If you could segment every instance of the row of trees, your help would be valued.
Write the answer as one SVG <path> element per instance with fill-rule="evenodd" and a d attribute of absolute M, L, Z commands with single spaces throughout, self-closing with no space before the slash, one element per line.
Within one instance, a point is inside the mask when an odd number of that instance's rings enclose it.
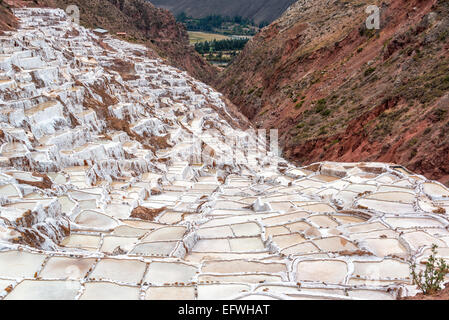
<path fill-rule="evenodd" d="M 195 49 L 199 54 L 204 54 L 212 52 L 225 51 L 231 51 L 242 50 L 248 41 L 250 39 L 247 38 L 243 39 L 233 39 L 217 40 L 201 42 L 195 44 Z"/>
<path fill-rule="evenodd" d="M 212 15 L 197 19 L 187 16 L 186 12 L 181 12 L 176 18 L 178 22 L 184 23 L 188 31 L 197 31 L 212 32 L 218 29 L 223 28 L 223 25 L 227 23 L 234 24 L 245 27 L 263 27 L 267 25 L 267 23 L 262 23 L 259 25 L 255 24 L 253 20 L 245 18 L 238 16 L 233 17 L 217 15 Z"/>

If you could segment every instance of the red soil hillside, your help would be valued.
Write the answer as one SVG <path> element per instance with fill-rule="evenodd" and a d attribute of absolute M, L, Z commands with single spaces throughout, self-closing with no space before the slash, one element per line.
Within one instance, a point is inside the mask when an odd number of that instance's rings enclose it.
<path fill-rule="evenodd" d="M 17 26 L 17 21 L 12 13 L 10 8 L 8 4 L 3 1 L 0 0 L 0 36 L 4 30 L 5 31 L 14 30 Z"/>
<path fill-rule="evenodd" d="M 449 0 L 352 0 L 348 1 L 326 0 L 307 1 L 301 0 L 296 3 L 280 18 L 251 40 L 239 58 L 221 76 L 216 85 L 259 127 L 279 128 L 281 143 L 285 156 L 302 164 L 325 160 L 352 161 L 378 161 L 399 163 L 430 178 L 449 184 Z M 381 30 L 367 30 L 365 22 L 367 5 L 377 4 L 380 9 Z"/>

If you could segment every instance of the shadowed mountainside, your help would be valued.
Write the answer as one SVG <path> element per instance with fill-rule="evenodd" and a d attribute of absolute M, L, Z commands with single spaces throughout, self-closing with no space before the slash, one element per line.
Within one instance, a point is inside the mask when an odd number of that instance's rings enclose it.
<path fill-rule="evenodd" d="M 264 22 L 271 22 L 279 17 L 289 6 L 295 2 L 294 0 L 246 0 L 248 1 L 234 0 L 225 1 L 219 0 L 155 0 L 150 1 L 157 6 L 170 10 L 176 15 L 185 12 L 186 14 L 195 18 L 199 18 L 216 14 L 224 16 L 239 16 L 253 20 L 257 23 Z"/>

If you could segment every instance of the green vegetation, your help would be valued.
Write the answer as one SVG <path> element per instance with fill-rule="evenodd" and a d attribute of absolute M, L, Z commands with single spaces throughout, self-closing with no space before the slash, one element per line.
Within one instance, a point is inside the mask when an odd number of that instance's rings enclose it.
<path fill-rule="evenodd" d="M 378 33 L 376 29 L 367 29 L 365 24 L 363 24 L 359 29 L 359 33 L 361 37 L 364 37 L 371 38 Z"/>
<path fill-rule="evenodd" d="M 426 105 L 434 101 L 445 94 L 449 89 L 449 76 L 447 73 L 449 66 L 449 59 L 446 58 L 437 62 L 433 67 L 433 68 L 422 74 L 415 74 L 405 83 L 395 89 L 394 95 L 400 96 L 406 100 L 409 101 L 417 100 L 422 104 Z"/>
<path fill-rule="evenodd" d="M 364 76 L 367 77 L 373 73 L 374 71 L 375 73 L 376 68 L 372 67 L 371 67 L 367 69 L 366 69 L 364 73 Z"/>
<path fill-rule="evenodd" d="M 209 33 L 193 31 L 188 32 L 190 43 L 194 45 L 197 43 L 208 41 L 210 42 L 214 40 L 221 40 L 230 39 L 230 37 L 229 36 L 213 33 Z"/>
<path fill-rule="evenodd" d="M 443 283 L 445 275 L 449 272 L 449 266 L 442 258 L 436 259 L 437 250 L 436 252 L 437 246 L 433 244 L 431 254 L 425 264 L 425 270 L 418 273 L 416 271 L 416 264 L 411 264 L 410 268 L 411 270 L 411 275 L 413 280 L 413 284 L 417 285 L 420 290 L 426 295 L 431 295 L 436 293 L 441 290 L 441 284 Z"/>
<path fill-rule="evenodd" d="M 265 26 L 265 24 L 256 25 L 252 20 L 246 19 L 239 16 L 232 17 L 217 15 L 213 15 L 197 19 L 188 16 L 184 13 L 181 13 L 176 17 L 177 21 L 183 23 L 186 27 L 188 31 L 200 31 L 212 33 L 218 33 L 226 35 L 240 35 L 251 36 L 256 34 L 260 28 Z"/>
<path fill-rule="evenodd" d="M 246 39 L 232 39 L 216 40 L 200 42 L 195 43 L 195 50 L 203 56 L 207 61 L 214 63 L 221 63 L 225 65 L 229 64 L 237 54 L 241 52 L 241 51 L 249 40 L 250 39 L 244 38 Z"/>
<path fill-rule="evenodd" d="M 304 100 L 301 101 L 295 105 L 295 109 L 298 110 L 303 106 L 304 102 Z"/>
<path fill-rule="evenodd" d="M 212 52 L 225 51 L 229 51 L 242 50 L 248 41 L 250 39 L 234 39 L 214 40 L 210 42 L 208 41 L 203 42 L 199 42 L 195 44 L 195 49 L 198 53 L 203 54 Z"/>
<path fill-rule="evenodd" d="M 224 66 L 230 63 L 237 54 L 244 48 L 250 37 L 259 31 L 259 26 L 256 26 L 253 21 L 238 16 L 234 17 L 224 17 L 220 15 L 213 15 L 198 19 L 187 16 L 184 12 L 177 16 L 177 20 L 185 25 L 189 33 L 190 42 L 195 46 L 195 50 L 202 55 L 209 62 L 222 64 Z"/>
<path fill-rule="evenodd" d="M 302 95 L 301 99 L 302 100 L 295 105 L 295 109 L 298 110 L 303 106 L 305 102 L 305 98 L 307 97 L 303 96 Z M 297 99 L 297 97 L 295 100 L 296 103 Z"/>
<path fill-rule="evenodd" d="M 417 144 L 418 140 L 417 138 L 413 138 L 409 140 L 408 145 L 410 147 L 412 147 Z"/>
<path fill-rule="evenodd" d="M 410 110 L 407 108 L 403 108 L 398 110 L 393 111 L 387 110 L 382 113 L 378 118 L 378 122 L 375 127 L 373 134 L 373 138 L 382 138 L 392 133 L 395 123 L 402 117 L 404 113 L 408 112 Z"/>
<path fill-rule="evenodd" d="M 325 117 L 329 116 L 331 114 L 331 110 L 327 108 L 327 100 L 323 98 L 323 99 L 318 100 L 315 105 L 315 113 L 320 114 Z"/>
<path fill-rule="evenodd" d="M 434 114 L 438 121 L 443 121 L 445 118 L 447 114 L 448 110 L 441 108 L 437 108 L 434 112 Z"/>

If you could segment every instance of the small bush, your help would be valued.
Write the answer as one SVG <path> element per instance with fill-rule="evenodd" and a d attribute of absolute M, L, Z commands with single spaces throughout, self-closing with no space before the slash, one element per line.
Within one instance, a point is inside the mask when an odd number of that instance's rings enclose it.
<path fill-rule="evenodd" d="M 316 104 L 315 113 L 319 113 L 323 112 L 326 108 L 326 103 L 327 103 L 326 99 L 321 99 L 316 102 Z"/>
<path fill-rule="evenodd" d="M 373 67 L 369 67 L 371 68 L 366 69 L 364 73 L 365 77 L 367 77 L 373 73 L 376 69 Z"/>
<path fill-rule="evenodd" d="M 444 277 L 449 271 L 449 267 L 447 263 L 441 258 L 437 259 L 436 254 L 437 245 L 432 245 L 432 253 L 428 260 L 425 264 L 426 266 L 425 271 L 420 271 L 417 275 L 416 270 L 416 264 L 411 264 L 411 274 L 414 284 L 426 295 L 431 295 L 436 293 L 441 290 L 441 285 L 444 281 Z"/>
<path fill-rule="evenodd" d="M 414 138 L 410 139 L 408 143 L 409 147 L 411 147 L 417 144 L 418 140 L 417 138 Z"/>
<path fill-rule="evenodd" d="M 331 110 L 330 109 L 327 109 L 323 110 L 320 114 L 325 117 L 329 116 L 331 114 Z"/>
<path fill-rule="evenodd" d="M 302 101 L 300 102 L 295 105 L 295 109 L 298 110 L 303 106 L 304 102 L 305 101 Z"/>

